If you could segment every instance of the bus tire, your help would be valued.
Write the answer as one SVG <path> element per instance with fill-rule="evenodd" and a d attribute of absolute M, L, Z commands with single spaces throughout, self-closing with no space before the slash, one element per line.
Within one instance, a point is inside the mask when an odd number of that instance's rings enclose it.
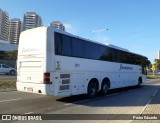
<path fill-rule="evenodd" d="M 97 86 L 96 82 L 92 81 L 90 81 L 88 85 L 88 89 L 87 94 L 89 98 L 93 98 L 96 97 L 97 91 Z"/>
<path fill-rule="evenodd" d="M 138 82 L 137 88 L 138 87 L 142 87 L 142 77 L 139 77 Z"/>
<path fill-rule="evenodd" d="M 103 81 L 101 85 L 101 94 L 103 95 L 107 95 L 108 91 L 110 87 L 109 84 L 110 86 L 109 81 L 110 80 L 107 79 L 103 80 Z"/>

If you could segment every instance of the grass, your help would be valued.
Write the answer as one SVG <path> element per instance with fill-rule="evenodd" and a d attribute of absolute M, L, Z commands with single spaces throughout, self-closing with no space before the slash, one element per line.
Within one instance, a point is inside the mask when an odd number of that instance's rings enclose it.
<path fill-rule="evenodd" d="M 4 81 L 0 80 L 0 89 L 16 89 L 16 81 Z M 160 74 L 155 74 L 154 76 L 152 75 L 147 75 L 147 79 L 155 79 L 160 78 Z"/>
<path fill-rule="evenodd" d="M 147 79 L 159 79 L 160 78 L 160 74 L 157 74 L 153 75 L 147 75 Z"/>
<path fill-rule="evenodd" d="M 0 81 L 0 89 L 16 89 L 16 81 Z"/>

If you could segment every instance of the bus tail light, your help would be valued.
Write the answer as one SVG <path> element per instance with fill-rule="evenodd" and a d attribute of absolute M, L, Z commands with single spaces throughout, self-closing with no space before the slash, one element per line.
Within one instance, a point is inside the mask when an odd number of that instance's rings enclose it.
<path fill-rule="evenodd" d="M 50 84 L 50 73 L 44 73 L 44 84 Z"/>

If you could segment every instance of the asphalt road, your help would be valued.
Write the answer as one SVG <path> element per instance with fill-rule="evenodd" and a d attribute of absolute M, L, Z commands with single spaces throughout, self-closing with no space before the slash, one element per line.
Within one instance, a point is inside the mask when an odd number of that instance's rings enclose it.
<path fill-rule="evenodd" d="M 67 97 L 52 97 L 34 94 L 19 92 L 15 91 L 9 92 L 0 92 L 0 114 L 139 114 L 143 113 L 144 110 L 146 106 L 159 87 L 160 83 L 160 80 L 153 80 L 155 81 L 151 81 L 146 84 L 141 88 L 132 87 L 128 88 L 118 89 L 110 91 L 110 93 L 106 96 L 97 96 L 99 97 L 93 99 L 89 99 L 84 95 L 75 96 Z M 126 120 L 124 121 L 116 121 L 119 122 L 124 122 L 129 123 L 130 121 L 131 120 Z M 65 123 L 67 122 L 70 123 L 71 121 L 67 120 L 68 121 L 60 121 Z M 96 123 L 99 121 L 92 121 L 92 123 Z M 83 121 L 76 121 L 81 123 Z M 55 121 L 54 123 L 57 122 L 61 122 L 59 121 Z M 72 121 L 74 123 L 75 121 Z M 106 121 L 101 121 L 104 122 Z"/>

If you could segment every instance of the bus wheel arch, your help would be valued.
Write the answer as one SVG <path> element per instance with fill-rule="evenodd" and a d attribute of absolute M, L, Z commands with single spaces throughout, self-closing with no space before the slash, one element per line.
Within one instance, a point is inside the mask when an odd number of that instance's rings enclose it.
<path fill-rule="evenodd" d="M 87 94 L 89 98 L 93 98 L 96 97 L 96 96 L 99 86 L 98 80 L 95 78 L 93 78 L 89 81 L 87 89 Z"/>
<path fill-rule="evenodd" d="M 138 85 L 136 86 L 141 87 L 142 85 L 142 78 L 141 75 L 138 79 Z"/>
<path fill-rule="evenodd" d="M 106 95 L 107 94 L 110 87 L 110 82 L 109 78 L 105 77 L 107 78 L 104 78 L 101 84 L 101 93 L 102 95 Z"/>

